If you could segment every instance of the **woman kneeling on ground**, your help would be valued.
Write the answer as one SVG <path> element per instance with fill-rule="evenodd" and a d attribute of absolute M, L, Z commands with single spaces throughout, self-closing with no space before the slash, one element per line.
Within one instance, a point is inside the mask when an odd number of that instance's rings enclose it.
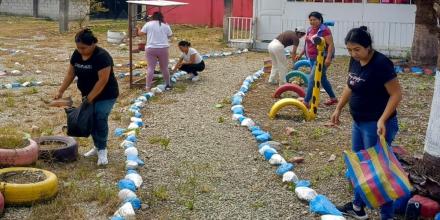
<path fill-rule="evenodd" d="M 395 73 L 393 64 L 386 56 L 372 48 L 372 40 L 366 26 L 350 30 L 345 39 L 346 46 L 351 57 L 349 65 L 348 80 L 336 109 L 331 118 L 332 123 L 339 124 L 340 112 L 348 101 L 353 120 L 352 129 L 352 151 L 358 152 L 367 148 L 372 147 L 377 143 L 379 136 L 384 136 L 390 146 L 398 131 L 398 123 L 396 110 L 402 98 L 401 88 L 396 74 Z M 351 216 L 357 219 L 369 219 L 364 209 L 365 205 L 360 194 L 355 192 L 354 201 L 337 208 L 343 213 Z M 392 220 L 394 216 L 393 202 L 388 202 L 381 206 L 381 220 Z"/>
<path fill-rule="evenodd" d="M 175 66 L 173 71 L 176 71 L 178 69 L 186 72 L 190 74 L 188 79 L 194 81 L 198 81 L 199 79 L 199 72 L 203 71 L 205 68 L 205 64 L 202 58 L 196 49 L 195 49 L 191 47 L 191 43 L 187 41 L 180 41 L 178 45 L 179 48 L 182 53 L 182 54 L 179 61 Z"/>
<path fill-rule="evenodd" d="M 76 48 L 71 57 L 67 73 L 61 86 L 54 98 L 58 99 L 62 98 L 63 94 L 73 81 L 76 75 L 78 79 L 77 86 L 81 93 L 84 102 L 94 105 L 92 136 L 95 147 L 85 154 L 86 157 L 98 155 L 98 165 L 104 165 L 108 164 L 107 153 L 108 125 L 108 117 L 119 94 L 118 84 L 113 71 L 113 59 L 107 51 L 96 45 L 98 41 L 90 29 L 84 29 L 77 33 L 75 37 Z"/>

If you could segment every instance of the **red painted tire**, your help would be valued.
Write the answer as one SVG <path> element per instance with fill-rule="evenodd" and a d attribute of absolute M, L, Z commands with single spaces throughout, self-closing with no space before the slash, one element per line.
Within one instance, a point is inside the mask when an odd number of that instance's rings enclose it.
<path fill-rule="evenodd" d="M 1 192 L 0 193 L 0 217 L 1 217 L 4 211 L 4 198 Z"/>
<path fill-rule="evenodd" d="M 29 139 L 29 143 L 26 147 L 17 149 L 2 149 L 0 146 L 0 166 L 25 166 L 30 165 L 36 162 L 38 158 L 39 148 L 37 143 L 33 140 Z"/>
<path fill-rule="evenodd" d="M 43 136 L 35 140 L 39 146 L 39 159 L 42 159 L 46 161 L 51 161 L 68 162 L 75 161 L 78 156 L 78 144 L 76 140 L 72 137 L 58 136 Z M 44 148 L 45 142 L 56 142 L 60 144 L 60 146 L 52 149 Z"/>
<path fill-rule="evenodd" d="M 303 88 L 295 84 L 294 84 L 289 83 L 285 84 L 276 89 L 275 93 L 273 95 L 274 98 L 280 98 L 281 94 L 287 91 L 291 91 L 296 93 L 299 97 L 305 97 L 305 92 Z"/>

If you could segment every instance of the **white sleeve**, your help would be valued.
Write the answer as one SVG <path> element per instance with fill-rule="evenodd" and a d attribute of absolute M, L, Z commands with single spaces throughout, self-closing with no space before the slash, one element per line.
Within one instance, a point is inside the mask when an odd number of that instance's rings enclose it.
<path fill-rule="evenodd" d="M 189 54 L 190 56 L 198 53 L 197 50 L 193 49 L 195 48 L 190 48 L 189 50 Z"/>
<path fill-rule="evenodd" d="M 171 34 L 173 34 L 171 29 L 169 25 L 167 25 L 167 33 L 168 31 L 167 36 L 169 37 L 173 35 Z"/>
<path fill-rule="evenodd" d="M 141 32 L 146 33 L 147 33 L 147 27 L 148 23 L 147 23 L 142 27 Z"/>

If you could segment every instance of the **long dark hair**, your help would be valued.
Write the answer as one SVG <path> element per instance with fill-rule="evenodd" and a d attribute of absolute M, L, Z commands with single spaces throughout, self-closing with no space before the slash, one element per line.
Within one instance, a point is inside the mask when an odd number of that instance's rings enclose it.
<path fill-rule="evenodd" d="M 162 13 L 160 12 L 154 12 L 152 16 L 152 20 L 156 20 L 159 21 L 159 25 L 161 25 L 163 23 L 167 23 L 164 21 L 164 17 Z"/>
<path fill-rule="evenodd" d="M 93 44 L 98 42 L 98 40 L 94 35 L 92 31 L 88 28 L 85 28 L 76 33 L 75 38 L 75 43 L 81 43 L 85 44 L 89 46 Z"/>
<path fill-rule="evenodd" d="M 321 13 L 316 11 L 314 11 L 310 13 L 308 17 L 308 18 L 313 17 L 317 18 L 319 21 L 320 19 L 321 25 L 324 21 L 323 17 Z"/>
<path fill-rule="evenodd" d="M 179 46 L 186 47 L 190 47 L 191 45 L 191 43 L 187 41 L 183 40 L 179 42 L 178 45 Z"/>
<path fill-rule="evenodd" d="M 372 44 L 373 42 L 370 33 L 369 34 L 368 29 L 366 26 L 362 26 L 360 27 L 351 29 L 347 34 L 345 38 L 345 44 L 349 43 L 355 43 L 360 45 L 365 48 L 369 48 L 368 47 L 372 48 Z"/>

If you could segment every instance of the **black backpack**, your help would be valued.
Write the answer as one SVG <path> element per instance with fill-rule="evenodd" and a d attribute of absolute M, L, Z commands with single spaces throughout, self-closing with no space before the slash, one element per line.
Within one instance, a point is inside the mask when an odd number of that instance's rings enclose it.
<path fill-rule="evenodd" d="M 94 105 L 86 102 L 88 101 L 84 101 L 81 106 L 74 108 L 75 107 L 68 108 L 64 108 L 67 116 L 67 135 L 75 137 L 86 137 L 90 136 L 93 127 L 93 123 Z"/>

